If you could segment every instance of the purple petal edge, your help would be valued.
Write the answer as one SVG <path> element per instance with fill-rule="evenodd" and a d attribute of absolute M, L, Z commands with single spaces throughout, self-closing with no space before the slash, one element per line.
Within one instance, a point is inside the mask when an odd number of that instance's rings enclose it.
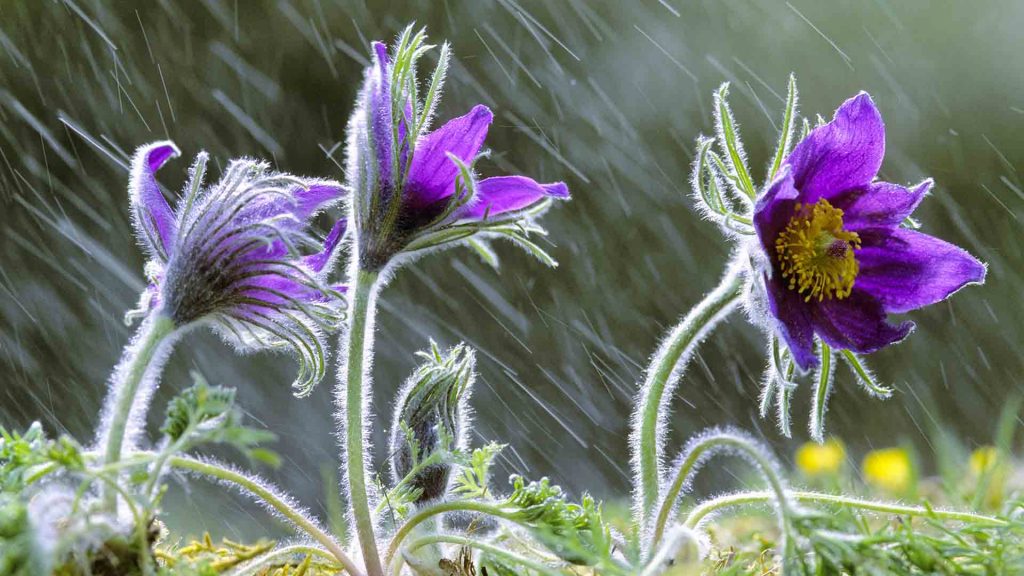
<path fill-rule="evenodd" d="M 793 214 L 799 193 L 794 186 L 794 180 L 792 170 L 787 166 L 783 166 L 776 179 L 759 198 L 755 207 L 753 219 L 755 228 L 763 249 L 774 261 L 775 245 L 775 239 L 781 230 L 786 226 Z"/>
<path fill-rule="evenodd" d="M 473 202 L 461 208 L 458 215 L 460 219 L 481 219 L 524 209 L 547 197 L 563 199 L 569 198 L 568 186 L 562 182 L 547 184 L 540 184 L 530 178 L 523 176 L 499 176 L 483 179 L 476 183 L 476 196 Z"/>
<path fill-rule="evenodd" d="M 308 267 L 316 274 L 322 273 L 328 263 L 332 260 L 341 241 L 344 236 L 347 226 L 347 221 L 343 219 L 337 220 L 325 239 L 323 251 L 303 257 L 303 263 Z"/>
<path fill-rule="evenodd" d="M 934 184 L 930 178 L 910 189 L 887 182 L 874 182 L 864 187 L 853 189 L 833 198 L 832 204 L 844 211 L 843 220 L 846 229 L 855 231 L 866 228 L 895 228 L 911 215 Z"/>
<path fill-rule="evenodd" d="M 485 105 L 477 105 L 467 114 L 450 120 L 439 128 L 422 137 L 417 143 L 409 171 L 406 189 L 409 204 L 414 207 L 423 207 L 432 205 L 451 196 L 455 191 L 455 181 L 460 169 L 447 154 L 451 154 L 466 164 L 470 164 L 478 153 L 487 135 L 489 127 L 493 119 L 493 113 Z"/>
<path fill-rule="evenodd" d="M 766 275 L 764 279 L 770 311 L 777 321 L 777 330 L 782 337 L 790 351 L 794 360 L 801 370 L 806 371 L 818 365 L 818 359 L 814 351 L 814 332 L 810 313 L 800 294 L 793 290 L 789 290 L 780 278 L 770 278 Z"/>
<path fill-rule="evenodd" d="M 850 189 L 868 185 L 876 176 L 883 160 L 885 148 L 884 121 L 867 92 L 861 92 L 841 105 L 836 111 L 832 121 L 815 129 L 797 145 L 785 162 L 793 168 L 795 188 L 800 191 L 800 201 L 808 204 L 817 202 L 821 198 L 829 199 L 835 195 Z"/>
<path fill-rule="evenodd" d="M 863 246 L 856 252 L 860 268 L 854 288 L 869 294 L 880 302 L 887 313 L 903 313 L 942 301 L 968 284 L 983 284 L 986 274 L 986 266 L 969 253 L 953 244 L 920 232 L 904 229 L 888 230 L 876 229 L 861 232 Z"/>
<path fill-rule="evenodd" d="M 171 158 L 180 156 L 180 151 L 172 141 L 159 141 L 140 147 L 136 152 L 132 160 L 129 187 L 130 198 L 135 212 L 134 220 L 141 240 L 155 254 L 168 254 L 174 243 L 177 231 L 176 217 L 162 193 L 154 174 Z"/>
<path fill-rule="evenodd" d="M 856 289 L 844 299 L 829 299 L 816 303 L 811 308 L 812 323 L 817 334 L 832 347 L 839 349 L 846 349 L 862 354 L 869 354 L 896 343 L 907 337 L 914 328 L 914 323 L 909 321 L 894 325 L 888 322 L 882 304 L 866 292 Z"/>

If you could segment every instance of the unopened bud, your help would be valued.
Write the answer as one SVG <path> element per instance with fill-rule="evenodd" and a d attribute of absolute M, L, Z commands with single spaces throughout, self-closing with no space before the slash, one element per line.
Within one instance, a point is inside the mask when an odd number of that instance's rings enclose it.
<path fill-rule="evenodd" d="M 474 376 L 475 358 L 473 351 L 461 343 L 443 354 L 432 341 L 430 351 L 418 353 L 425 361 L 404 384 L 397 402 L 391 438 L 391 461 L 393 478 L 396 483 L 404 481 L 409 488 L 420 491 L 416 503 L 428 502 L 444 496 L 448 488 L 452 464 L 447 452 L 463 447 L 469 423 L 467 403 Z"/>

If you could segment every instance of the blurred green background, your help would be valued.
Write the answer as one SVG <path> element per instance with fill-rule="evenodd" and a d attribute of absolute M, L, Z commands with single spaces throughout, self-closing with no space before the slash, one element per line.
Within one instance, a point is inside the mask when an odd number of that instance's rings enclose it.
<path fill-rule="evenodd" d="M 1024 2 L 915 0 L 858 2 L 756 1 L 279 0 L 113 2 L 2 0 L 0 15 L 0 424 L 18 428 L 40 418 L 50 431 L 90 438 L 107 377 L 132 331 L 121 322 L 142 287 L 142 257 L 129 228 L 125 164 L 134 147 L 156 139 L 172 138 L 186 155 L 161 171 L 161 182 L 178 191 L 191 155 L 205 148 L 222 164 L 233 155 L 263 156 L 287 172 L 342 178 L 343 134 L 372 39 L 390 39 L 410 20 L 427 26 L 433 40 L 450 39 L 455 54 L 440 117 L 456 116 L 481 101 L 496 111 L 482 174 L 525 173 L 544 181 L 567 180 L 575 197 L 545 217 L 559 268 L 552 271 L 505 245 L 498 275 L 466 249 L 428 257 L 401 272 L 383 294 L 375 372 L 375 445 L 382 447 L 394 393 L 431 337 L 448 346 L 462 339 L 479 350 L 475 439 L 508 442 L 499 478 L 513 471 L 549 476 L 572 491 L 620 498 L 628 492 L 627 426 L 636 381 L 663 332 L 716 282 L 730 248 L 713 226 L 698 220 L 689 197 L 689 167 L 696 135 L 711 132 L 710 94 L 723 80 L 732 82 L 732 101 L 756 172 L 768 162 L 790 70 L 799 78 L 802 112 L 825 115 L 858 90 L 870 91 L 887 121 L 888 151 L 882 177 L 906 184 L 932 175 L 938 184 L 917 215 L 928 231 L 962 245 L 989 263 L 989 282 L 911 316 L 919 330 L 906 342 L 870 358 L 880 377 L 899 391 L 886 403 L 867 398 L 844 368 L 839 371 L 828 424 L 856 456 L 872 447 L 912 441 L 928 461 L 935 430 L 944 429 L 972 444 L 988 442 L 999 406 L 1022 389 L 1022 258 L 1024 85 Z M 239 357 L 210 333 L 194 333 L 176 351 L 150 416 L 155 429 L 167 400 L 197 368 L 213 382 L 239 387 L 241 402 L 255 420 L 278 433 L 284 467 L 263 472 L 316 511 L 324 505 L 322 472 L 337 465 L 331 398 L 333 372 L 308 400 L 290 397 L 294 361 L 268 353 Z M 808 387 L 799 391 L 794 439 L 786 440 L 756 414 L 757 385 L 764 365 L 762 336 L 738 313 L 702 347 L 677 396 L 670 448 L 706 426 L 734 424 L 764 436 L 786 458 L 807 436 Z M 173 521 L 191 531 L 206 528 L 225 536 L 252 535 L 271 523 L 263 513 L 194 481 L 172 494 Z M 722 489 L 728 473 L 706 479 L 703 490 Z"/>

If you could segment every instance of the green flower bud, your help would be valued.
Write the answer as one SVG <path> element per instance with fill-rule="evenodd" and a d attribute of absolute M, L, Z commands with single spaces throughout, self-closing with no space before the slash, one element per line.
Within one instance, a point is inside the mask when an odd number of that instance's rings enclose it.
<path fill-rule="evenodd" d="M 442 497 L 447 493 L 452 469 L 451 451 L 464 448 L 466 433 L 470 426 L 468 400 L 475 373 L 475 353 L 461 343 L 443 354 L 432 341 L 430 351 L 417 353 L 425 361 L 411 376 L 402 387 L 396 405 L 390 445 L 392 476 L 396 484 L 404 481 L 407 487 L 418 492 L 415 503 L 425 503 Z"/>

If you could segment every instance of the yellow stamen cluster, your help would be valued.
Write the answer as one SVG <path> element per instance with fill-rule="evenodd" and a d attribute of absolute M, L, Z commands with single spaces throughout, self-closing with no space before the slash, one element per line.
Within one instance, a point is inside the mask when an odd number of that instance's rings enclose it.
<path fill-rule="evenodd" d="M 811 205 L 796 204 L 794 215 L 786 227 L 778 236 L 775 245 L 783 277 L 789 280 L 789 288 L 806 295 L 804 300 L 832 298 L 842 299 L 850 295 L 859 267 L 853 251 L 861 246 L 859 234 L 843 229 L 843 211 L 834 207 L 826 200 L 822 199 Z"/>

